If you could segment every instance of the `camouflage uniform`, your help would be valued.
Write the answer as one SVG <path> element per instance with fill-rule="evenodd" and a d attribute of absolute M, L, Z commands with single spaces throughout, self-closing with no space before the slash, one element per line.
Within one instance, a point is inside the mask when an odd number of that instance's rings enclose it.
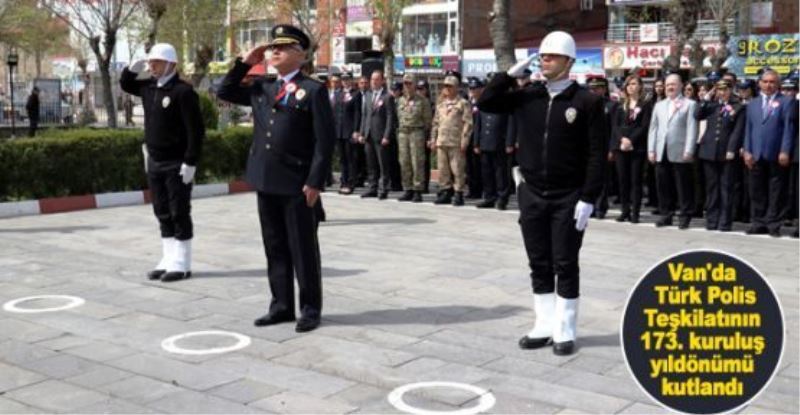
<path fill-rule="evenodd" d="M 410 98 L 404 95 L 399 98 L 397 108 L 399 124 L 398 132 L 399 158 L 402 176 L 402 185 L 404 190 L 422 191 L 423 187 L 425 160 L 425 130 L 430 128 L 432 115 L 431 103 L 428 99 L 415 92 Z"/>
<path fill-rule="evenodd" d="M 469 148 L 473 119 L 471 107 L 467 101 L 459 96 L 453 99 L 441 99 L 437 106 L 432 128 L 431 139 L 437 145 L 437 153 L 439 176 L 439 182 L 441 190 L 448 190 L 454 187 L 456 192 L 463 192 L 465 185 L 465 155 L 460 148 Z"/>

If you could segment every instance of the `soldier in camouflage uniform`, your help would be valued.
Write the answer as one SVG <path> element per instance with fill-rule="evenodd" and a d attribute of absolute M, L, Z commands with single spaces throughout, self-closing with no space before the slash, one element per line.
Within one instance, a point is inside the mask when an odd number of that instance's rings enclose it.
<path fill-rule="evenodd" d="M 439 174 L 440 193 L 434 204 L 446 204 L 451 202 L 455 206 L 463 206 L 464 202 L 463 193 L 465 182 L 465 153 L 468 148 L 472 131 L 472 114 L 470 105 L 465 99 L 458 96 L 458 90 L 459 80 L 454 76 L 447 76 L 444 81 L 444 87 L 442 91 L 442 97 L 438 103 L 433 122 L 430 144 L 432 149 L 436 148 Z"/>
<path fill-rule="evenodd" d="M 430 128 L 432 120 L 431 104 L 429 100 L 416 92 L 413 75 L 407 73 L 403 78 L 403 94 L 398 100 L 397 109 L 399 125 L 398 132 L 399 156 L 402 178 L 402 185 L 405 192 L 398 200 L 405 201 L 422 202 L 425 160 L 425 131 Z"/>

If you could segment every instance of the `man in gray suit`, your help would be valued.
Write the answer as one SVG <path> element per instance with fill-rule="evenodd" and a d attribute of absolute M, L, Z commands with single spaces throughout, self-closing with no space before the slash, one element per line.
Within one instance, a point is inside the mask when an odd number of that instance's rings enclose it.
<path fill-rule="evenodd" d="M 361 197 L 377 197 L 381 200 L 386 199 L 389 191 L 389 172 L 391 160 L 390 153 L 390 140 L 394 126 L 394 99 L 385 87 L 383 71 L 377 70 L 370 75 L 371 89 L 365 93 L 362 105 L 362 115 L 359 141 L 366 144 L 366 152 L 369 175 L 370 189 Z"/>
<path fill-rule="evenodd" d="M 653 109 L 648 138 L 648 151 L 649 161 L 656 164 L 656 175 L 659 204 L 659 210 L 662 216 L 656 223 L 656 227 L 671 226 L 675 211 L 675 193 L 677 189 L 679 229 L 688 229 L 693 205 L 692 198 L 692 162 L 696 144 L 698 125 L 693 116 L 696 102 L 681 96 L 683 86 L 681 78 L 678 74 L 672 74 L 667 77 L 665 84 L 667 98 L 658 102 Z"/>

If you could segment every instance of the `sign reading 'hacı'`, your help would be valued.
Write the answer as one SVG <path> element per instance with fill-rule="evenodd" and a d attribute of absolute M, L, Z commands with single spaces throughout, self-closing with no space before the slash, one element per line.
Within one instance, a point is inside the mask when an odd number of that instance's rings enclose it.
<path fill-rule="evenodd" d="M 662 67 L 665 59 L 670 55 L 671 44 L 650 44 L 646 45 L 636 44 L 619 44 L 605 46 L 603 56 L 603 67 L 610 70 L 617 69 L 631 69 L 635 68 L 654 69 L 658 69 Z M 689 60 L 690 47 L 686 46 L 681 57 L 681 68 L 691 68 L 690 58 Z M 702 45 L 706 52 L 707 56 L 712 55 L 720 45 L 712 43 L 706 43 Z M 707 57 L 704 61 L 704 66 L 710 67 L 710 61 Z"/>

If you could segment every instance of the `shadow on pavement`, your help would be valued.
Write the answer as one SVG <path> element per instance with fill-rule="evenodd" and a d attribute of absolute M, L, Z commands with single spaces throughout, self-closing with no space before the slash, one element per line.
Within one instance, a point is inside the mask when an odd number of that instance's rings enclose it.
<path fill-rule="evenodd" d="M 229 277 L 233 278 L 238 277 L 262 277 L 266 278 L 266 267 L 262 268 L 256 269 L 227 270 L 213 271 L 193 271 L 192 278 L 225 278 Z M 322 267 L 322 278 L 331 278 L 346 277 L 361 274 L 366 272 L 366 270 L 360 269 L 341 269 Z"/>
<path fill-rule="evenodd" d="M 395 309 L 373 310 L 351 314 L 323 314 L 323 319 L 330 325 L 386 325 L 409 324 L 443 325 L 467 323 L 479 321 L 485 321 L 502 319 L 529 310 L 523 307 L 504 305 L 487 308 L 472 306 L 446 305 L 448 306 L 414 307 Z"/>
<path fill-rule="evenodd" d="M 598 347 L 609 346 L 620 347 L 620 338 L 619 333 L 613 333 L 615 334 L 598 335 L 580 336 L 579 334 L 577 344 L 578 348 L 585 348 Z"/>
<path fill-rule="evenodd" d="M 415 225 L 436 223 L 435 220 L 424 218 L 365 218 L 361 219 L 338 219 L 328 220 L 320 224 L 324 227 L 334 226 L 357 225 Z"/>
<path fill-rule="evenodd" d="M 94 226 L 86 225 L 84 226 L 70 226 L 30 228 L 22 228 L 0 229 L 0 233 L 72 233 L 82 231 L 87 231 L 105 229 L 108 227 L 104 226 Z"/>

